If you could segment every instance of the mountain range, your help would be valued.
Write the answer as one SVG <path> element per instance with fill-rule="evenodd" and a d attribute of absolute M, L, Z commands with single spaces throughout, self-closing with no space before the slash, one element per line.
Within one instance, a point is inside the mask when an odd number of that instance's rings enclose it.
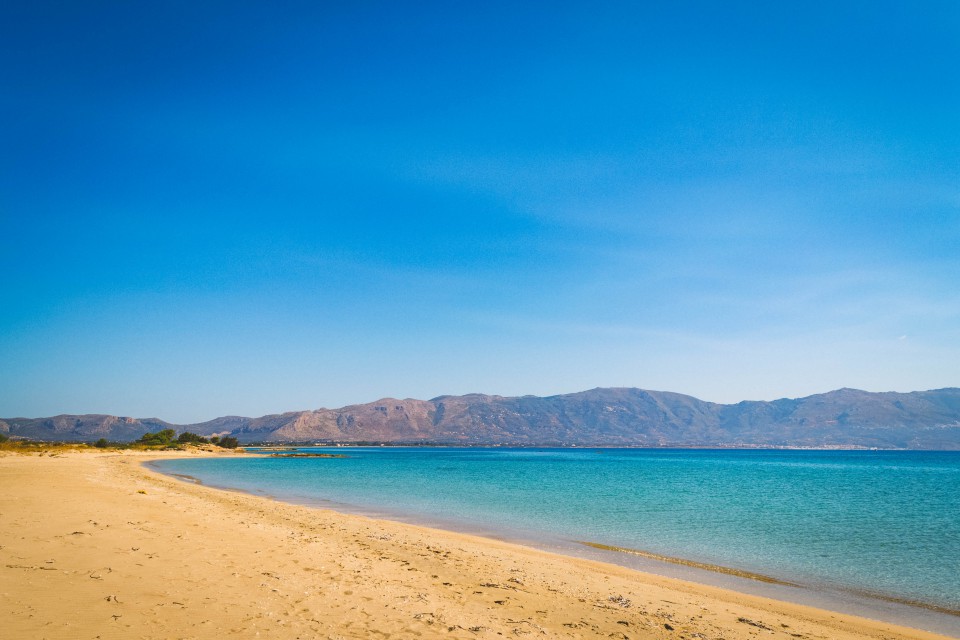
<path fill-rule="evenodd" d="M 50 441 L 135 440 L 145 433 L 167 428 L 207 435 L 233 435 L 243 443 L 392 443 L 464 445 L 678 447 L 802 447 L 960 450 L 960 387 L 905 393 L 875 393 L 846 388 L 802 398 L 718 404 L 677 393 L 626 388 L 599 388 L 587 391 L 546 397 L 529 396 L 507 397 L 477 394 L 438 397 L 431 400 L 386 398 L 370 403 L 339 408 L 289 412 L 255 418 L 228 416 L 197 424 L 178 425 L 154 418 L 144 419 L 95 414 L 0 419 L 0 432 L 9 436 Z"/>

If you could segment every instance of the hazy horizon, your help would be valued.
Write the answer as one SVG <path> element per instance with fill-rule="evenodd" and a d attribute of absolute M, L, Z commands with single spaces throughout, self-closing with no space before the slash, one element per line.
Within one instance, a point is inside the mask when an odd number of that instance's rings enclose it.
<path fill-rule="evenodd" d="M 7 3 L 0 11 L 4 47 L 0 177 L 0 417 L 106 413 L 190 424 L 225 415 L 256 415 L 366 403 L 384 396 L 427 399 L 445 394 L 554 395 L 601 387 L 633 387 L 682 393 L 716 403 L 803 397 L 844 387 L 905 392 L 960 386 L 960 81 L 960 5 L 952 2 L 838 2 L 782 6 L 758 2 L 593 5 L 581 2 L 330 6 L 326 3 Z"/>

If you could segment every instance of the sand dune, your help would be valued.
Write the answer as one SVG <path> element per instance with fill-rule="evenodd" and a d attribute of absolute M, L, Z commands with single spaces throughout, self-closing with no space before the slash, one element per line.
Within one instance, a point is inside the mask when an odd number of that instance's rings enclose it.
<path fill-rule="evenodd" d="M 149 471 L 140 462 L 158 454 L 103 452 L 0 456 L 0 637 L 12 639 L 145 638 L 490 638 L 520 636 L 556 638 L 682 638 L 691 639 L 782 638 L 786 639 L 937 638 L 934 634 L 646 574 L 615 566 L 556 555 L 498 541 L 275 502 L 268 499 L 193 485 Z"/>

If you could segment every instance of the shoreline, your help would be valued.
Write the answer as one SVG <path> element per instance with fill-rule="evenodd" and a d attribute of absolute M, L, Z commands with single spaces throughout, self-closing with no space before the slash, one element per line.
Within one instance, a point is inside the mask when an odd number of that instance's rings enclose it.
<path fill-rule="evenodd" d="M 793 604 L 808 606 L 830 612 L 861 617 L 911 628 L 916 628 L 960 638 L 960 611 L 945 606 L 847 586 L 811 582 L 805 583 L 743 569 L 733 565 L 720 565 L 593 541 L 562 537 L 526 529 L 505 528 L 501 525 L 478 525 L 453 519 L 414 514 L 385 507 L 360 506 L 337 501 L 234 487 L 215 483 L 205 485 L 218 490 L 237 492 L 310 508 L 421 527 L 436 531 L 463 534 L 507 543 L 573 558 L 592 560 L 666 578 L 671 578 Z M 183 476 L 183 474 L 165 471 L 161 465 L 146 460 L 145 465 L 155 472 L 169 476 Z M 258 447 L 250 453 L 257 457 L 265 457 Z M 191 476 L 190 481 L 203 482 Z"/>
<path fill-rule="evenodd" d="M 592 548 L 619 553 L 634 555 L 660 562 L 673 564 L 716 573 L 729 575 L 766 584 L 779 585 L 807 590 L 812 590 L 809 586 L 798 584 L 762 574 L 746 571 L 733 567 L 708 564 L 691 560 L 652 553 L 640 550 L 588 541 L 577 541 L 579 543 Z M 843 588 L 843 592 L 876 600 L 955 617 L 960 621 L 960 610 L 950 608 L 917 600 L 896 597 L 864 589 Z"/>
<path fill-rule="evenodd" d="M 136 633 L 140 637 L 246 637 L 293 638 L 430 637 L 475 638 L 533 634 L 550 637 L 709 638 L 750 638 L 758 635 L 788 638 L 942 638 L 947 636 L 630 569 L 594 560 L 557 554 L 494 539 L 291 504 L 247 493 L 225 491 L 170 476 L 138 463 L 154 459 L 210 454 L 80 452 L 52 455 L 0 455 L 0 479 L 7 488 L 0 499 L 0 579 L 5 625 L 13 637 L 65 638 Z"/>

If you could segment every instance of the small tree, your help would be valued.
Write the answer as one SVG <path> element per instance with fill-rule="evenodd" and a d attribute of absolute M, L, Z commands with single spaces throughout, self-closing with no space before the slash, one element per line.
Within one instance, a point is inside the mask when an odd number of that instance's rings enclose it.
<path fill-rule="evenodd" d="M 209 442 L 208 439 L 197 434 L 190 432 L 182 432 L 176 440 L 180 443 L 184 443 L 205 444 Z"/>
<path fill-rule="evenodd" d="M 231 436 L 226 436 L 221 438 L 220 438 L 218 443 L 220 447 L 232 449 L 238 447 L 239 443 L 238 438 Z"/>
<path fill-rule="evenodd" d="M 104 438 L 100 438 L 95 442 L 94 446 L 98 448 L 104 448 L 108 447 L 108 441 Z"/>
<path fill-rule="evenodd" d="M 167 446 L 173 443 L 176 433 L 173 429 L 165 429 L 155 433 L 146 433 L 137 441 L 142 444 L 157 446 Z"/>

